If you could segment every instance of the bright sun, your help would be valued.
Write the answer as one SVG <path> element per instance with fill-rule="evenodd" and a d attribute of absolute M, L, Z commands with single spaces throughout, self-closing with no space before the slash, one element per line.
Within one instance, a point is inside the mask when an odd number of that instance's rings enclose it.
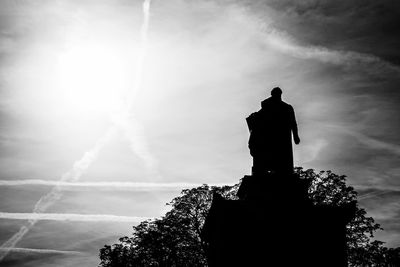
<path fill-rule="evenodd" d="M 59 96 L 64 104 L 68 106 L 73 112 L 82 113 L 86 115 L 94 115 L 100 113 L 112 113 L 117 111 L 122 105 L 124 96 L 129 89 L 129 85 L 125 75 L 126 71 L 124 68 L 124 61 L 112 48 L 79 45 L 79 46 L 70 48 L 59 56 L 57 75 L 57 80 Z"/>

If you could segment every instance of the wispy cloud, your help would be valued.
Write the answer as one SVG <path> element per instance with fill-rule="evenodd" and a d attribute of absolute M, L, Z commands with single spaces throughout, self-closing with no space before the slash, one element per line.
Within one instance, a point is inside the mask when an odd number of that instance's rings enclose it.
<path fill-rule="evenodd" d="M 21 227 L 13 236 L 0 246 L 0 248 L 13 248 L 35 224 L 38 220 L 42 220 L 47 217 L 43 212 L 45 211 L 59 199 L 61 198 L 62 194 L 59 187 L 55 185 L 50 192 L 42 196 L 35 205 L 33 209 L 33 213 L 9 213 L 11 214 L 4 213 L 0 213 L 0 218 L 19 219 L 28 220 L 27 224 Z M 115 133 L 115 129 L 111 128 L 103 137 L 98 140 L 93 148 L 85 153 L 81 159 L 75 162 L 71 170 L 63 175 L 59 181 L 70 181 L 74 182 L 78 181 L 83 174 L 97 157 L 102 148 Z M 65 214 L 60 216 L 55 215 L 51 215 L 46 218 L 50 219 L 51 218 L 61 220 L 68 220 Z M 2 261 L 8 254 L 10 250 L 0 251 L 0 261 Z M 78 218 L 85 219 L 79 216 L 70 216 L 70 218 Z M 90 216 L 85 218 L 91 220 Z M 40 217 L 41 213 L 44 217 Z"/>
<path fill-rule="evenodd" d="M 10 248 L 14 247 L 35 224 L 37 220 L 43 220 L 48 219 L 57 220 L 102 221 L 137 221 L 137 217 L 128 217 L 108 215 L 90 215 L 92 216 L 73 214 L 49 214 L 43 213 L 58 200 L 62 197 L 62 193 L 59 186 L 54 186 L 50 192 L 40 198 L 35 205 L 32 213 L 28 214 L 13 213 L 7 214 L 0 213 L 0 218 L 10 217 L 16 219 L 28 219 L 30 223 L 24 226 L 0 247 L 3 248 L 7 247 Z M 97 141 L 93 147 L 86 152 L 81 159 L 75 162 L 71 170 L 66 173 L 61 177 L 60 181 L 65 182 L 77 182 L 97 158 L 100 152 L 104 147 L 115 135 L 117 125 L 112 125 Z M 134 152 L 145 161 L 149 168 L 154 169 L 155 161 L 147 147 L 143 133 L 138 133 L 138 130 L 131 126 L 127 116 L 123 116 L 120 118 L 127 127 L 121 128 L 126 135 Z M 141 30 L 141 48 L 137 62 L 133 91 L 135 92 L 141 89 L 142 74 L 146 48 L 149 18 L 150 0 L 144 0 L 143 5 L 143 12 L 144 18 Z M 128 95 L 128 101 L 126 107 L 127 114 L 131 113 L 132 97 Z M 9 250 L 0 253 L 0 261 L 6 256 Z M 125 115 L 126 112 L 121 112 Z"/>
<path fill-rule="evenodd" d="M 158 183 L 136 182 L 107 182 L 103 181 L 97 182 L 72 182 L 51 180 L 31 179 L 27 179 L 25 180 L 0 180 L 0 186 L 23 186 L 28 185 L 51 186 L 55 186 L 62 187 L 63 190 L 74 190 L 74 188 L 84 187 L 101 188 L 112 190 L 122 190 L 126 191 L 145 190 L 153 190 L 172 189 L 189 188 L 201 186 L 201 183 L 187 183 L 183 182 L 165 183 Z M 218 186 L 223 184 L 214 184 Z"/>
<path fill-rule="evenodd" d="M 51 180 L 31 179 L 24 180 L 0 180 L 0 187 L 24 187 L 28 186 L 51 187 L 57 187 L 61 191 L 72 191 L 77 192 L 82 191 L 86 191 L 121 192 L 144 192 L 179 191 L 184 189 L 188 189 L 198 187 L 202 185 L 201 183 L 187 183 L 183 182 L 163 183 L 141 182 L 107 182 L 103 181 L 95 182 L 71 182 Z M 227 183 L 211 183 L 210 186 L 223 186 Z"/>
<path fill-rule="evenodd" d="M 353 51 L 339 50 L 335 50 L 320 46 L 315 46 L 311 45 L 305 46 L 296 43 L 295 39 L 284 32 L 281 32 L 274 29 L 270 29 L 266 26 L 267 30 L 265 36 L 265 42 L 275 49 L 283 53 L 288 54 L 294 57 L 304 59 L 314 59 L 326 63 L 338 65 L 352 65 L 357 64 L 370 65 L 369 71 L 374 71 L 378 68 L 381 72 L 383 67 L 384 70 L 391 71 L 400 72 L 400 68 L 398 66 L 384 60 L 374 55 L 366 54 Z"/>
<path fill-rule="evenodd" d="M 32 220 L 36 221 L 41 220 L 64 221 L 89 222 L 127 222 L 138 223 L 145 220 L 152 219 L 149 217 L 123 216 L 102 214 L 82 214 L 60 213 L 16 213 L 0 212 L 0 219 L 28 220 Z"/>
<path fill-rule="evenodd" d="M 376 204 L 369 205 L 368 210 L 369 215 L 373 217 L 374 219 L 379 220 L 384 220 L 397 219 L 399 218 L 399 214 L 400 204 L 398 201 L 394 201 L 390 200 L 391 201 L 384 201 L 386 202 L 381 201 L 374 203 Z"/>
<path fill-rule="evenodd" d="M 299 158 L 303 164 L 311 162 L 317 158 L 323 148 L 324 148 L 328 145 L 328 141 L 322 138 L 320 138 L 313 141 L 314 142 L 310 142 L 307 144 L 303 145 L 302 150 L 302 152 L 299 152 Z"/>
<path fill-rule="evenodd" d="M 369 137 L 363 134 L 352 131 L 347 131 L 347 133 L 355 137 L 361 142 L 366 145 L 374 149 L 383 149 L 397 155 L 400 155 L 400 146 L 395 144 L 386 142 Z"/>
<path fill-rule="evenodd" d="M 375 191 L 364 194 L 359 195 L 357 199 L 359 200 L 363 200 L 371 198 L 374 198 L 383 195 L 395 192 L 396 191 L 390 190 L 378 190 L 380 191 Z"/>
<path fill-rule="evenodd" d="M 15 248 L 11 248 L 5 247 L 7 248 L 0 248 L 0 251 L 4 251 L 20 253 L 31 254 L 53 254 L 72 255 L 84 255 L 85 253 L 77 251 L 60 250 L 46 249 L 23 248 L 13 247 Z"/>
<path fill-rule="evenodd" d="M 324 122 L 333 120 L 332 118 L 338 114 L 336 110 L 332 112 L 325 105 L 332 104 L 331 99 L 340 102 L 339 98 L 351 90 L 362 90 L 363 95 L 368 93 L 365 85 L 368 85 L 367 75 L 362 77 L 357 73 L 391 73 L 384 78 L 393 80 L 396 75 L 392 75 L 393 70 L 399 72 L 397 67 L 382 59 L 381 57 L 391 53 L 376 46 L 376 43 L 386 44 L 393 41 L 396 35 L 387 33 L 382 39 L 381 28 L 388 30 L 388 25 L 379 24 L 374 28 L 379 30 L 377 42 L 372 42 L 368 39 L 362 38 L 364 34 L 371 34 L 369 27 L 375 25 L 367 22 L 371 14 L 357 8 L 342 8 L 352 14 L 348 17 L 342 16 L 337 18 L 330 13 L 319 19 L 321 13 L 317 9 L 312 17 L 316 19 L 304 24 L 304 20 L 309 18 L 312 7 L 307 6 L 298 10 L 307 12 L 293 13 L 293 8 L 281 9 L 291 11 L 286 15 L 279 11 L 277 15 L 272 12 L 262 12 L 260 18 L 261 22 L 257 21 L 254 14 L 241 12 L 247 8 L 239 9 L 233 8 L 232 14 L 224 12 L 231 7 L 219 2 L 214 4 L 214 1 L 179 1 L 158 2 L 152 18 L 155 22 L 150 29 L 156 45 L 160 50 L 160 54 L 152 53 L 155 58 L 161 54 L 168 55 L 167 60 L 163 57 L 158 60 L 159 64 L 151 64 L 151 68 L 147 68 L 146 72 L 155 73 L 146 83 L 152 84 L 154 88 L 162 88 L 151 96 L 152 105 L 145 104 L 154 111 L 149 112 L 152 124 L 143 120 L 146 132 L 142 130 L 142 124 L 134 124 L 135 128 L 121 129 L 128 139 L 130 147 L 138 157 L 124 161 L 124 154 L 119 150 L 113 150 L 107 155 L 114 162 L 127 162 L 128 169 L 121 163 L 122 168 L 118 168 L 111 161 L 94 166 L 94 169 L 101 166 L 101 171 L 94 171 L 91 177 L 96 177 L 96 173 L 102 173 L 101 180 L 106 180 L 110 173 L 116 177 L 129 177 L 131 169 L 135 171 L 135 177 L 142 177 L 145 182 L 147 178 L 136 173 L 136 166 L 145 164 L 150 168 L 157 168 L 157 162 L 154 157 L 156 155 L 164 175 L 170 177 L 168 181 L 182 181 L 189 178 L 193 182 L 198 182 L 208 175 L 220 180 L 213 181 L 224 181 L 219 177 L 225 177 L 225 180 L 233 179 L 247 167 L 249 156 L 244 146 L 240 147 L 236 145 L 246 142 L 247 132 L 237 134 L 232 131 L 244 126 L 240 126 L 236 121 L 242 120 L 243 114 L 248 111 L 255 96 L 261 95 L 259 88 L 268 86 L 269 82 L 278 82 L 288 89 L 295 88 L 291 91 L 310 98 L 305 102 L 301 102 L 296 98 L 297 103 L 302 104 L 303 108 L 317 102 L 321 105 L 321 109 L 313 110 L 313 114 L 319 113 Z M 37 28 L 39 33 L 52 33 L 52 27 L 46 28 L 46 24 L 52 26 L 62 19 L 66 22 L 70 22 L 76 15 L 76 8 L 80 10 L 79 14 L 84 14 L 78 18 L 90 22 L 91 20 L 94 26 L 100 25 L 107 26 L 107 23 L 100 23 L 92 13 L 100 10 L 101 17 L 113 22 L 121 29 L 118 19 L 131 22 L 131 17 L 137 17 L 137 25 L 140 25 L 140 16 L 129 16 L 127 21 L 126 14 L 133 11 L 124 4 L 120 10 L 113 9 L 116 4 L 104 4 L 104 9 L 93 8 L 93 3 L 74 3 L 62 1 L 55 6 L 46 2 L 45 6 L 49 5 L 51 9 L 46 13 L 40 12 L 40 6 L 28 7 L 26 12 L 18 13 L 15 20 L 8 20 L 11 15 L 4 7 L 2 10 L 8 19 L 3 19 L 1 25 L 5 28 L 4 33 L 8 33 L 11 29 L 16 27 L 20 28 L 17 35 L 22 41 L 10 37 L 0 41 L 0 52 L 8 54 L 12 51 L 19 51 L 22 47 L 25 52 L 17 55 L 24 62 L 29 61 L 28 52 L 34 42 L 49 45 L 50 38 L 43 39 L 41 35 L 34 35 L 33 28 Z M 38 115 L 38 122 L 45 122 L 39 124 L 31 123 L 27 120 L 21 119 L 21 125 L 34 125 L 26 128 L 18 128 L 19 133 L 28 133 L 34 137 L 39 136 L 57 136 L 47 127 L 50 125 L 55 128 L 59 127 L 62 138 L 58 138 L 63 144 L 64 149 L 54 149 L 54 151 L 62 151 L 62 154 L 47 154 L 53 150 L 45 145 L 52 146 L 52 142 L 39 146 L 41 150 L 32 150 L 32 141 L 26 144 L 19 142 L 12 142 L 16 146 L 10 146 L 11 139 L 0 140 L 4 146 L 8 145 L 8 150 L 3 149 L 2 153 L 8 158 L 16 153 L 19 161 L 26 160 L 38 165 L 43 163 L 43 168 L 27 166 L 21 167 L 16 164 L 10 164 L 4 159 L 2 165 L 14 169 L 7 174 L 3 168 L 3 177 L 22 179 L 28 177 L 50 179 L 63 168 L 70 163 L 60 162 L 64 159 L 71 159 L 71 151 L 82 151 L 77 144 L 72 144 L 73 137 L 68 130 L 64 120 L 60 120 L 60 124 L 52 123 Z M 198 184 L 173 183 L 169 184 L 112 182 L 79 182 L 80 175 L 77 169 L 65 180 L 58 181 L 38 180 L 24 180 L 0 181 L 0 186 L 20 186 L 25 188 L 2 188 L 10 191 L 10 196 L 15 189 L 24 189 L 33 186 L 55 186 L 51 193 L 45 196 L 35 209 L 45 214 L 47 207 L 62 196 L 62 191 L 94 190 L 103 191 L 109 190 L 122 191 L 133 191 L 172 190 L 197 186 Z M 305 151 L 298 157 L 305 163 L 316 164 L 310 167 L 319 168 L 318 161 L 323 165 L 325 158 L 329 159 L 339 155 L 344 157 L 354 152 L 351 148 L 335 145 L 333 138 L 328 133 L 322 131 L 314 136 L 313 141 L 304 134 L 304 140 L 300 148 Z M 11 92 L 21 91 L 21 97 L 27 105 L 19 104 L 9 105 L 16 108 L 19 114 L 30 114 L 29 103 L 39 103 L 39 107 L 45 102 L 51 103 L 55 101 L 35 101 L 37 97 L 28 92 L 38 92 L 31 86 L 21 86 L 34 84 L 17 70 L 16 66 L 4 61 L 3 71 L 7 77 L 4 89 Z M 373 135 L 366 131 L 360 132 L 358 128 L 355 133 L 344 133 L 339 136 L 345 144 L 357 140 L 356 148 L 367 147 L 369 153 L 374 155 L 375 151 L 392 157 L 399 154 L 400 149 L 394 139 L 393 144 L 383 142 L 390 139 L 375 139 L 379 134 Z M 16 244 L 21 237 L 34 225 L 29 221 L 15 236 L 5 243 L 0 251 L 0 260 L 5 251 Z M 238 2 L 237 6 L 246 5 L 246 2 L 253 4 L 260 3 L 264 6 L 275 4 L 284 5 L 303 5 L 303 1 L 276 1 L 268 2 L 250 1 Z M 369 166 L 363 162 L 363 152 L 359 151 L 357 162 L 369 167 L 368 171 L 374 168 L 379 169 L 383 164 L 374 162 Z M 390 183 L 383 183 L 382 171 L 372 174 L 380 178 L 375 180 L 382 185 L 382 189 L 390 189 L 389 185 L 395 183 L 395 178 Z M 324 75 L 324 67 L 349 71 L 345 73 L 329 73 L 329 80 Z M 309 97 L 311 91 L 307 86 L 314 85 L 317 89 L 319 79 L 322 85 L 318 90 L 318 97 Z M 376 88 L 376 95 L 387 92 L 386 85 L 382 82 Z M 354 168 L 351 159 L 343 164 L 347 157 L 338 164 L 334 166 Z M 375 191 L 372 195 L 367 192 L 363 192 L 370 195 L 359 196 L 369 200 L 380 195 L 384 191 Z M 23 215 L 15 213 L 6 214 L 1 213 L 5 216 L 11 216 L 33 220 L 33 216 Z M 360 108 L 356 108 L 361 101 L 354 101 L 350 106 L 355 107 L 351 114 L 360 114 Z M 55 215 L 46 215 L 48 219 L 54 220 L 57 215 L 59 220 L 65 220 L 65 214 Z M 173 82 L 176 73 L 185 78 L 185 82 Z M 332 81 L 341 81 L 346 87 L 346 91 L 341 87 L 336 88 Z M 132 29 L 129 23 L 129 31 L 121 31 L 112 36 L 121 35 L 128 36 Z M 62 27 L 56 27 L 54 31 L 63 36 L 66 25 Z M 360 179 L 354 180 L 361 183 L 371 182 L 364 175 L 360 175 Z M 3 124 L 7 126 L 3 132 L 9 136 L 15 136 L 15 132 L 7 132 L 10 124 Z M 349 110 L 339 105 L 333 105 L 344 113 L 350 114 Z M 379 14 L 379 21 L 388 21 L 390 17 Z M 263 24 L 267 17 L 272 23 L 263 29 Z M 282 25 L 284 16 L 292 16 L 292 19 L 288 19 L 286 25 Z M 333 31 L 336 25 L 346 25 L 344 30 L 338 31 L 338 27 Z M 115 28 L 100 27 L 102 32 L 115 32 L 108 30 Z M 117 15 L 114 20 L 108 10 L 117 11 Z M 46 62 L 50 60 L 39 54 L 40 62 Z M 299 119 L 305 121 L 310 120 L 310 116 L 299 116 Z M 58 107 L 56 105 L 50 112 L 45 112 L 46 116 L 56 111 Z M 11 198 L 10 202 L 17 207 L 18 201 Z M 362 20 L 356 21 L 349 21 L 358 15 Z M 46 72 L 45 84 L 49 84 L 47 77 L 53 76 Z M 93 162 L 95 154 L 91 154 L 87 159 Z M 55 17 L 54 23 L 49 23 L 48 17 Z M 149 203 L 137 203 L 146 209 Z M 87 168 L 89 164 L 85 163 L 78 168 Z M 121 170 L 123 175 L 116 174 L 115 169 Z M 363 46 L 348 46 L 352 42 Z M 15 74 L 10 74 L 9 68 L 13 70 L 16 68 Z M 336 38 L 322 38 L 334 34 Z M 29 157 L 20 151 L 32 153 Z M 34 64 L 32 70 L 41 68 Z M 185 42 L 190 49 L 183 49 Z M 7 97 L 2 97 L 2 101 L 9 101 Z M 387 121 L 387 120 L 379 116 L 379 121 Z M 340 6 L 344 4 L 339 2 L 333 5 Z M 153 67 L 160 72 L 151 72 Z M 328 164 L 337 164 L 332 159 Z M 354 87 L 349 80 L 356 81 Z M 55 52 L 61 50 L 55 45 Z M 223 118 L 222 124 L 216 118 Z M 36 114 L 36 109 L 32 109 L 32 114 Z M 315 73 L 317 65 L 320 72 Z M 392 94 L 396 100 L 397 92 Z M 325 6 L 321 2 L 317 7 Z M 333 19 L 341 23 L 332 23 Z M 339 121 L 343 121 L 346 117 L 341 117 Z M 79 140 L 83 140 L 83 136 L 79 135 Z M 329 10 L 339 10 L 336 8 L 329 8 Z M 350 36 L 348 32 L 357 33 Z M 147 137 L 150 145 L 147 148 Z M 41 129 L 37 133 L 33 129 Z M 169 65 L 171 62 L 178 62 L 175 64 Z M 390 167 L 384 167 L 387 172 Z M 196 40 L 193 42 L 187 42 L 192 39 Z M 317 31 L 316 27 L 324 31 Z M 47 45 L 44 50 L 49 51 Z M 17 82 L 10 82 L 14 78 Z M 25 83 L 21 83 L 18 81 L 28 81 Z M 157 175 L 148 175 L 153 178 Z M 42 22 L 34 24 L 37 20 Z M 180 93 L 180 88 L 185 88 Z M 87 196 L 89 201 L 92 196 Z M 398 51 L 394 45 L 394 51 Z M 297 104 L 293 99 L 293 105 Z M 14 194 L 14 198 L 20 195 Z M 154 198 L 159 196 L 155 193 Z M 307 39 L 307 37 L 317 37 Z M 313 124 L 313 128 L 318 128 Z M 125 149 L 127 144 L 123 144 Z M 274 16 L 278 17 L 275 21 Z M 192 98 L 196 100 L 191 102 Z M 240 19 L 244 21 L 236 21 Z M 58 42 L 57 38 L 53 38 Z M 106 38 L 110 40 L 114 38 Z M 161 100 L 164 96 L 165 100 Z"/>
<path fill-rule="evenodd" d="M 388 191 L 396 193 L 400 193 L 400 187 L 395 187 L 391 185 L 383 184 L 375 184 L 371 185 L 361 184 L 351 184 L 351 186 L 355 187 L 357 190 L 362 191 Z"/>
<path fill-rule="evenodd" d="M 328 127 L 336 130 L 339 132 L 347 134 L 356 138 L 360 142 L 369 147 L 373 149 L 381 150 L 385 150 L 394 154 L 399 155 L 400 155 L 400 146 L 396 144 L 387 142 L 370 137 L 367 136 L 361 133 L 351 129 L 348 128 L 350 127 L 345 127 L 338 125 L 325 125 Z"/>

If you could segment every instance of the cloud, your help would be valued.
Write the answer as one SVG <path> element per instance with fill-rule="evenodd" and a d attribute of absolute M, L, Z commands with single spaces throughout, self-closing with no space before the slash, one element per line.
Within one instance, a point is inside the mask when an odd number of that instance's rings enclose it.
<path fill-rule="evenodd" d="M 106 190 L 127 191 L 150 190 L 165 190 L 176 189 L 191 188 L 203 185 L 199 183 L 187 183 L 183 182 L 165 183 L 134 182 L 78 182 L 56 181 L 52 180 L 28 179 L 26 180 L 0 180 L 0 186 L 23 186 L 27 185 L 50 186 L 56 186 L 61 188 L 62 190 L 67 191 L 79 190 L 81 188 L 87 188 L 95 190 L 101 189 Z M 212 184 L 217 186 L 221 186 L 224 184 Z"/>
<path fill-rule="evenodd" d="M 295 39 L 284 32 L 277 31 L 276 29 L 271 29 L 266 33 L 265 42 L 276 50 L 300 59 L 311 59 L 318 60 L 324 63 L 328 63 L 336 65 L 365 65 L 369 66 L 368 71 L 375 73 L 379 73 L 383 71 L 390 72 L 400 73 L 400 67 L 384 60 L 374 55 L 356 52 L 355 51 L 339 50 L 330 49 L 323 46 L 312 46 L 314 45 L 303 46 L 296 43 Z"/>
<path fill-rule="evenodd" d="M 84 255 L 85 253 L 77 251 L 60 250 L 46 249 L 26 248 L 20 248 L 16 247 L 10 248 L 6 247 L 4 248 L 0 248 L 0 253 L 5 251 L 12 252 L 28 254 L 53 254 L 72 255 Z"/>
<path fill-rule="evenodd" d="M 27 224 L 27 225 L 22 226 L 15 234 L 0 246 L 0 248 L 3 250 L 0 250 L 0 261 L 2 261 L 9 253 L 13 247 L 15 247 L 18 242 L 23 238 L 25 234 L 29 232 L 30 228 L 34 226 L 34 224 L 38 221 L 30 220 L 29 220 Z"/>
<path fill-rule="evenodd" d="M 260 1 L 253 1 L 253 5 L 264 12 L 268 12 L 272 16 L 276 26 L 287 31 L 302 43 L 324 45 L 328 46 L 335 50 L 340 50 L 344 48 L 348 50 L 359 51 L 377 56 L 398 65 L 400 57 L 398 51 L 399 41 L 398 36 L 400 32 L 397 26 L 400 20 L 398 3 L 390 0 L 375 1 L 371 0 L 361 1 L 348 1 L 344 0 L 334 1 L 318 0 L 312 1 L 275 0 L 266 2 Z"/>
<path fill-rule="evenodd" d="M 400 191 L 400 190 L 396 190 L 398 191 L 392 189 L 390 190 L 378 190 L 375 188 L 373 189 L 376 190 L 368 193 L 362 194 L 361 194 L 356 198 L 359 200 L 363 200 L 371 198 L 375 198 L 379 196 L 385 195 L 386 194 L 395 193 L 399 193 Z M 357 186 L 357 189 L 364 188 L 361 186 Z"/>
<path fill-rule="evenodd" d="M 304 164 L 311 162 L 316 159 L 319 155 L 322 149 L 324 149 L 328 144 L 327 140 L 326 140 L 322 138 L 319 138 L 314 141 L 307 143 L 303 145 L 301 151 L 297 153 L 299 156 L 299 160 Z"/>
<path fill-rule="evenodd" d="M 145 220 L 152 219 L 148 217 L 119 216 L 115 215 L 95 214 L 72 214 L 44 213 L 14 213 L 0 212 L 0 219 L 23 220 L 28 220 L 27 224 L 23 226 L 10 238 L 0 246 L 0 262 L 11 252 L 13 247 L 20 241 L 39 220 L 65 221 L 76 222 L 123 222 L 138 223 Z"/>
<path fill-rule="evenodd" d="M 152 15 L 155 20 L 150 29 L 157 47 L 167 47 L 153 56 L 162 56 L 158 72 L 145 82 L 162 81 L 154 88 L 162 88 L 150 97 L 156 104 L 143 103 L 153 110 L 152 116 L 154 127 L 149 126 L 151 120 L 143 120 L 147 136 L 139 129 L 135 143 L 144 144 L 139 140 L 149 136 L 149 146 L 159 160 L 164 177 L 178 181 L 189 179 L 195 183 L 209 177 L 220 179 L 236 179 L 248 166 L 249 157 L 245 146 L 237 146 L 246 143 L 247 134 L 244 124 L 240 124 L 245 115 L 264 93 L 265 87 L 272 83 L 287 83 L 288 96 L 293 95 L 300 109 L 318 102 L 322 108 L 312 112 L 324 121 L 349 119 L 349 114 L 360 114 L 360 99 L 341 105 L 341 97 L 346 97 L 356 89 L 367 95 L 374 89 L 373 96 L 382 95 L 384 84 L 370 86 L 373 78 L 367 78 L 364 74 L 398 73 L 398 68 L 384 60 L 391 57 L 382 57 L 385 51 L 353 34 L 346 40 L 349 31 L 353 32 L 360 29 L 347 16 L 344 20 L 341 12 L 334 14 L 327 12 L 322 1 L 317 1 L 316 9 L 309 5 L 299 9 L 284 8 L 273 18 L 269 10 L 261 14 L 259 18 L 241 8 L 216 4 L 212 1 L 192 1 L 192 6 L 183 1 L 156 2 Z M 317 161 L 329 156 L 342 158 L 327 162 L 340 168 L 347 166 L 354 169 L 361 165 L 379 170 L 381 166 L 365 163 L 365 151 L 361 151 L 362 146 L 368 147 L 368 152 L 375 156 L 375 151 L 398 155 L 398 147 L 395 142 L 385 142 L 369 137 L 378 135 L 359 130 L 339 136 L 349 142 L 337 142 L 324 129 L 320 132 L 314 131 L 314 142 L 302 137 L 303 161 L 313 161 L 315 168 L 319 168 Z M 68 128 L 76 127 L 75 123 L 65 124 L 67 120 L 60 120 L 61 124 L 45 122 L 29 128 L 18 128 L 18 131 L 39 136 L 54 136 L 48 124 L 66 133 L 55 140 L 62 140 L 64 146 L 57 155 L 49 149 L 54 143 L 40 145 L 44 150 L 32 150 L 32 144 L 17 144 L 33 154 L 22 158 L 28 162 L 36 162 L 42 157 L 50 157 L 43 164 L 43 169 L 36 173 L 30 165 L 22 168 L 12 164 L 3 164 L 13 167 L 11 175 L 1 175 L 10 179 L 25 177 L 53 178 L 74 159 L 66 155 L 79 155 L 81 148 L 77 149 Z M 40 12 L 40 5 L 28 10 L 2 26 L 10 29 L 18 26 L 18 38 L 4 39 L 0 45 L 0 50 L 8 54 L 22 46 L 28 50 L 32 44 L 48 44 L 51 38 L 43 39 L 40 33 L 55 32 L 65 34 L 56 23 L 49 23 L 47 13 Z M 26 186 L 31 185 L 56 186 L 57 190 L 46 196 L 41 203 L 46 207 L 61 196 L 59 190 L 157 190 L 175 188 L 173 184 L 130 183 L 78 182 L 80 175 L 77 171 L 66 180 L 60 181 L 28 180 L 0 181 L 1 186 Z M 58 8 L 58 4 L 51 9 L 52 17 L 65 18 L 68 23 L 78 12 L 80 17 L 106 34 L 110 29 L 104 19 L 112 21 L 120 28 L 129 20 L 128 27 L 140 24 L 140 15 L 132 17 L 132 10 L 124 5 L 118 12 L 109 12 L 114 4 L 107 2 L 101 11 L 102 19 L 95 19 L 99 12 L 97 4 L 69 2 Z M 118 152 L 108 154 L 108 162 L 99 164 L 102 168 L 92 178 L 101 173 L 104 181 L 109 177 L 143 177 L 137 174 L 137 166 L 143 163 L 139 160 L 134 161 Z M 38 94 L 31 82 L 18 72 L 6 77 L 20 81 L 27 81 L 25 86 L 5 88 L 11 91 L 26 90 L 21 96 L 28 103 L 44 104 L 28 92 Z M 110 168 L 111 162 L 123 162 L 132 167 L 126 176 L 117 174 Z M 359 22 L 367 20 L 365 8 L 360 14 L 359 8 L 346 8 L 338 9 L 362 18 Z M 152 166 L 152 159 L 143 146 L 136 146 L 136 152 Z M 268 5 L 273 2 L 277 5 L 296 5 L 295 1 L 262 1 Z M 171 79 L 175 75 L 185 76 L 187 83 L 180 84 Z M 298 20 L 287 20 L 284 28 L 278 17 L 294 16 Z M 9 156 L 13 152 L 21 159 L 21 152 L 12 146 L 12 152 L 2 152 Z M 24 110 L 24 104 L 15 104 L 15 108 L 21 114 Z M 47 62 L 45 57 L 33 50 L 41 62 Z M 18 53 L 24 63 L 29 62 L 29 57 Z M 335 2 L 329 1 L 329 5 L 342 5 L 345 1 Z M 20 121 L 22 125 L 29 125 L 28 117 Z M 85 134 L 78 134 L 77 142 L 85 139 Z M 123 32 L 125 36 L 130 36 L 128 31 L 115 32 L 114 37 Z M 341 23 L 342 29 L 326 22 Z M 302 116 L 301 120 L 312 120 L 312 116 Z M 138 18 L 138 23 L 131 23 L 130 17 Z M 378 43 L 386 43 L 389 38 L 381 38 Z M 355 147 L 345 146 L 350 142 L 358 143 Z M 44 27 L 36 21 L 44 21 L 49 27 Z M 270 19 L 272 24 L 265 25 L 265 18 Z M 20 176 L 15 169 L 26 170 Z M 317 92 L 317 96 L 310 98 L 310 92 Z M 379 21 L 386 20 L 387 16 L 379 16 Z M 33 65 L 31 69 L 40 69 L 40 65 Z M 77 200 L 74 207 L 82 208 Z M 329 71 L 333 69 L 341 69 L 338 73 Z M 47 115 L 57 111 L 56 106 Z M 46 73 L 45 85 L 50 75 Z M 121 17 L 124 24 L 117 23 Z M 310 124 L 315 129 L 314 119 Z M 383 183 L 379 172 L 379 183 Z M 365 176 L 359 175 L 365 183 Z M 358 45 L 347 46 L 351 42 Z M 314 86 L 315 90 L 310 90 L 310 85 Z M 28 230 L 22 228 L 20 234 Z M 32 114 L 38 111 L 32 108 Z M 57 166 L 56 161 L 63 162 Z"/>
<path fill-rule="evenodd" d="M 121 216 L 116 215 L 96 214 L 78 214 L 56 213 L 18 213 L 0 212 L 0 219 L 28 220 L 32 220 L 36 221 L 41 220 L 64 221 L 79 222 L 127 222 L 138 223 L 145 220 L 152 219 L 149 217 Z"/>
<path fill-rule="evenodd" d="M 374 138 L 369 137 L 361 133 L 351 129 L 350 127 L 345 127 L 337 125 L 325 125 L 328 127 L 336 130 L 339 132 L 347 134 L 356 138 L 357 138 L 358 141 L 372 149 L 379 150 L 385 150 L 392 153 L 396 155 L 400 155 L 400 145 L 399 145 L 392 143 L 385 142 Z"/>
<path fill-rule="evenodd" d="M 29 220 L 27 224 L 21 227 L 13 236 L 0 246 L 0 248 L 13 248 L 35 224 L 39 220 L 43 220 L 44 218 L 57 220 L 68 220 L 68 217 L 61 215 L 50 215 L 46 216 L 43 212 L 47 210 L 56 201 L 62 197 L 62 193 L 56 185 L 50 192 L 42 196 L 36 203 L 33 209 L 33 213 L 0 213 L 0 218 L 9 218 Z M 80 179 L 83 174 L 96 159 L 99 153 L 105 145 L 115 133 L 115 129 L 112 127 L 107 131 L 105 135 L 98 139 L 95 145 L 89 150 L 85 152 L 81 159 L 75 162 L 71 170 L 66 173 L 61 177 L 60 181 L 76 181 Z M 91 220 L 92 217 L 75 215 L 71 215 L 69 220 L 76 218 Z M 6 250 L 0 253 L 0 262 L 6 257 L 10 250 Z M 116 220 L 115 216 L 108 219 L 105 217 L 97 216 L 97 219 Z"/>
<path fill-rule="evenodd" d="M 399 215 L 400 205 L 398 201 L 398 197 L 395 199 L 390 198 L 387 200 L 375 200 L 375 204 L 370 204 L 367 208 L 369 216 L 372 216 L 374 219 L 379 220 L 388 220 L 399 219 Z"/>
<path fill-rule="evenodd" d="M 369 137 L 363 134 L 352 131 L 347 131 L 347 133 L 357 138 L 357 140 L 368 146 L 373 149 L 377 149 L 381 150 L 382 149 L 397 155 L 400 155 L 400 146 L 396 144 L 386 142 Z"/>

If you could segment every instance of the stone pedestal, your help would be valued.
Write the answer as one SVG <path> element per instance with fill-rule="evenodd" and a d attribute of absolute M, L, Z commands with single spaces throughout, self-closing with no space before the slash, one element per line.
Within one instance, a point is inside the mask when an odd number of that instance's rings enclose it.
<path fill-rule="evenodd" d="M 220 195 L 215 195 L 203 229 L 203 238 L 208 244 L 208 258 L 209 266 L 328 266 L 334 267 L 347 266 L 345 230 L 347 223 L 353 218 L 355 211 L 355 205 L 348 205 L 340 207 L 322 206 L 314 206 L 308 198 L 308 181 L 299 179 L 296 175 L 265 174 L 258 176 L 245 176 L 238 191 L 239 200 L 225 200 Z"/>

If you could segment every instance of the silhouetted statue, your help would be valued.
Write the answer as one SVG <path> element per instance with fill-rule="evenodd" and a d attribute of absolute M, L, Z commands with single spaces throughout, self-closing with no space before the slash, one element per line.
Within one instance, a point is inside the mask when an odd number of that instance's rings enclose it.
<path fill-rule="evenodd" d="M 250 132 L 249 146 L 250 152 L 253 158 L 253 174 L 261 174 L 270 171 L 285 173 L 293 173 L 292 132 L 295 144 L 300 144 L 294 110 L 292 106 L 286 103 L 281 100 L 282 90 L 278 87 L 274 87 L 271 92 L 271 97 L 261 102 L 261 110 L 252 114 L 246 119 Z"/>

